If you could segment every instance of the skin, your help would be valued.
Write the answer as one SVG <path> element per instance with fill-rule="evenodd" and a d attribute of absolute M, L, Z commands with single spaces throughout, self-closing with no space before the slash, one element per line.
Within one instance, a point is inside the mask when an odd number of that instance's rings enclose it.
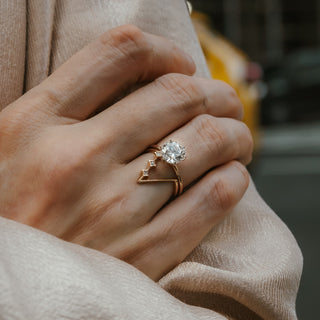
<path fill-rule="evenodd" d="M 191 58 L 166 39 L 145 33 L 133 26 L 125 25 L 109 31 L 80 51 L 43 82 L 0 112 L 0 201 L 1 215 L 40 229 L 66 240 L 99 250 L 128 262 L 141 270 L 151 278 L 157 280 L 184 259 L 216 224 L 220 222 L 240 200 L 247 189 L 249 178 L 244 166 L 251 161 L 252 139 L 248 128 L 240 121 L 243 113 L 242 106 L 233 89 L 223 82 L 194 77 L 195 66 Z M 178 165 L 187 190 L 180 196 L 169 202 L 173 189 L 172 183 L 137 184 L 137 178 L 153 155 L 143 152 L 152 144 L 157 143 L 161 145 L 171 139 L 177 141 L 186 147 L 187 158 Z M 155 176 L 172 177 L 172 167 L 162 164 L 154 171 Z M 142 83 L 148 83 L 122 99 L 115 100 L 119 95 L 133 86 Z"/>

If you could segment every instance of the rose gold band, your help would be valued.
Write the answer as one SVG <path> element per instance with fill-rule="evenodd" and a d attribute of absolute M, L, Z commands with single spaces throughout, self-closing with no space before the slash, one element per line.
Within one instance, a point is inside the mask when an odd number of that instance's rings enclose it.
<path fill-rule="evenodd" d="M 166 182 L 173 182 L 174 186 L 173 197 L 175 197 L 179 195 L 183 192 L 183 181 L 178 168 L 176 164 L 170 164 L 172 167 L 176 176 L 176 178 L 170 179 L 150 179 L 149 177 L 149 173 L 150 169 L 158 167 L 157 166 L 157 161 L 161 160 L 162 159 L 161 148 L 157 145 L 151 145 L 147 150 L 147 152 L 152 152 L 154 156 L 153 160 L 149 160 L 146 169 L 142 170 L 140 176 L 137 181 L 139 183 L 145 183 Z"/>

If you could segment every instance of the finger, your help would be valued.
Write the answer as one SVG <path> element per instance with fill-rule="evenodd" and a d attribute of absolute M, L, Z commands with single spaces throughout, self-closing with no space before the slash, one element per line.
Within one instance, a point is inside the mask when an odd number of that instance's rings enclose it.
<path fill-rule="evenodd" d="M 221 221 L 240 200 L 244 194 L 249 184 L 249 176 L 246 169 L 239 162 L 233 161 L 214 170 L 209 173 L 183 195 L 172 202 L 159 212 L 152 221 L 139 231 L 135 243 L 144 247 L 144 255 L 133 258 L 132 256 L 126 257 L 124 253 L 120 258 L 128 262 L 133 264 L 142 271 L 147 273 L 152 279 L 157 280 L 164 274 L 184 260 L 187 255 L 195 248 L 212 228 Z"/>
<path fill-rule="evenodd" d="M 150 81 L 164 74 L 171 72 L 179 72 L 187 74 L 193 74 L 195 70 L 195 65 L 191 58 L 175 46 L 172 42 L 161 37 L 145 33 L 133 25 L 126 25 L 110 30 L 81 50 L 71 58 L 38 87 L 34 90 L 37 95 L 42 94 L 43 99 L 38 99 L 43 108 L 48 108 L 53 112 L 66 117 L 82 120 L 86 118 L 98 108 L 106 105 L 127 88 L 138 82 Z"/>
<path fill-rule="evenodd" d="M 187 186 L 213 168 L 233 160 L 238 160 L 247 165 L 251 159 L 253 144 L 251 135 L 249 129 L 241 122 L 237 120 L 225 118 L 217 118 L 207 115 L 200 115 L 183 127 L 167 137 L 159 143 L 160 146 L 171 140 L 176 141 L 185 147 L 186 155 L 185 160 L 177 164 L 181 176 L 185 187 Z M 134 222 L 144 224 L 169 200 L 173 193 L 174 187 L 173 182 L 158 182 L 138 184 L 136 182 L 143 170 L 148 168 L 148 161 L 155 157 L 150 153 L 142 155 L 121 169 L 121 174 L 127 177 L 128 181 L 134 182 L 125 186 L 130 189 L 127 193 L 127 199 L 124 212 L 134 210 L 135 214 L 131 214 L 140 217 Z M 158 160 L 156 168 L 149 168 L 149 180 L 156 179 L 171 179 L 176 177 L 171 165 Z M 138 203 L 136 199 L 141 199 Z"/>
<path fill-rule="evenodd" d="M 120 162 L 127 162 L 143 152 L 149 145 L 154 143 L 170 133 L 175 129 L 183 125 L 196 116 L 200 114 L 208 114 L 220 117 L 229 117 L 240 119 L 243 113 L 243 108 L 241 103 L 235 92 L 230 86 L 223 82 L 217 80 L 197 78 L 179 74 L 168 74 L 158 79 L 128 96 L 107 110 L 92 118 L 84 123 L 86 132 L 90 132 L 95 138 L 100 137 L 104 141 L 108 136 L 117 137 L 117 143 L 112 146 L 111 151 Z"/>

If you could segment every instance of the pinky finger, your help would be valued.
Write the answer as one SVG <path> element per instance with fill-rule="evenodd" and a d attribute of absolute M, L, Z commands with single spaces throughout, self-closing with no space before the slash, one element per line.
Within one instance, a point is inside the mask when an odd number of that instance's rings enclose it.
<path fill-rule="evenodd" d="M 232 161 L 224 165 L 211 171 L 196 184 L 181 196 L 175 200 L 161 211 L 157 215 L 144 229 L 143 232 L 147 232 L 152 240 L 153 246 L 149 253 L 144 255 L 144 261 L 139 261 L 140 266 L 136 266 L 142 271 L 145 271 L 152 279 L 157 280 L 167 272 L 183 261 L 190 252 L 195 248 L 214 226 L 220 222 L 242 198 L 249 184 L 249 175 L 245 167 L 237 161 Z"/>

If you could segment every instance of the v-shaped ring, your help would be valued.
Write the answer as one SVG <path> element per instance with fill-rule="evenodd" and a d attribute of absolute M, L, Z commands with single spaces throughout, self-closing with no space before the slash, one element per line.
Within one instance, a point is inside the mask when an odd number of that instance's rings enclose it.
<path fill-rule="evenodd" d="M 139 183 L 146 183 L 167 182 L 173 182 L 174 184 L 174 191 L 173 195 L 174 197 L 181 194 L 183 189 L 183 184 L 182 179 L 179 173 L 179 170 L 176 164 L 172 164 L 172 166 L 176 176 L 176 178 L 166 179 L 160 179 L 158 178 L 154 179 L 150 179 L 149 175 L 150 169 L 158 167 L 157 166 L 157 162 L 161 159 L 161 155 L 153 148 L 154 152 L 154 158 L 153 160 L 149 160 L 146 169 L 142 170 L 140 176 L 137 181 Z"/>

